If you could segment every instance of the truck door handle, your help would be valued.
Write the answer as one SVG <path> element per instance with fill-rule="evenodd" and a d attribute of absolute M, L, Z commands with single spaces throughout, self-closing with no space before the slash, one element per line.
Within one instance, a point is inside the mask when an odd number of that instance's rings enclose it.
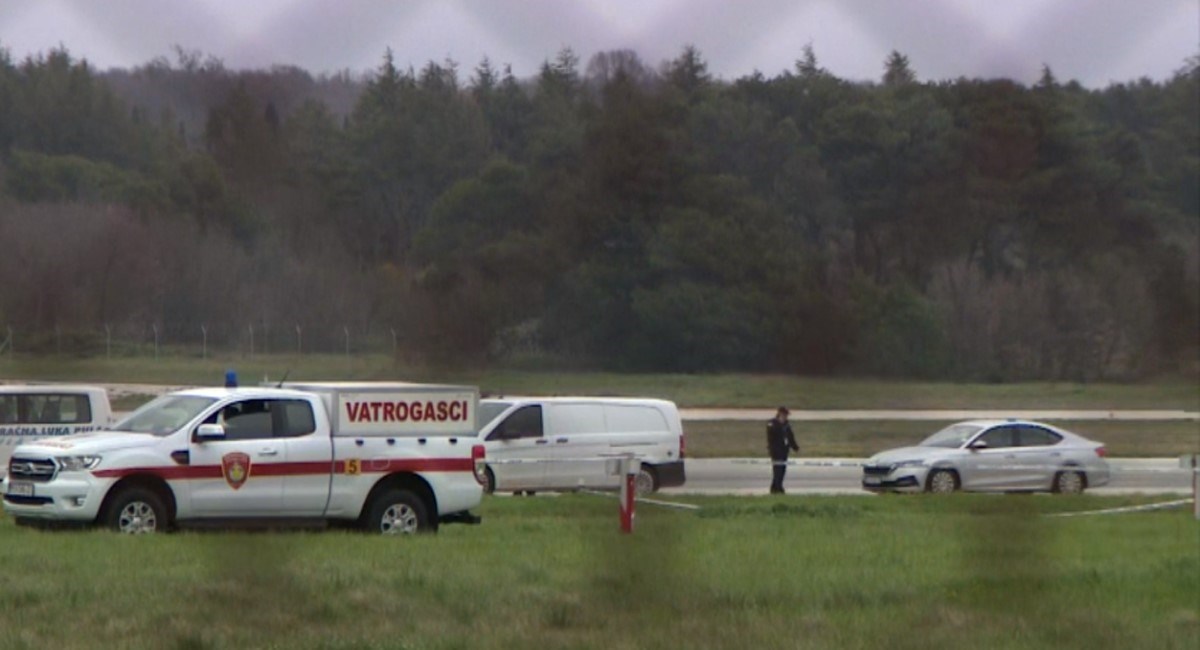
<path fill-rule="evenodd" d="M 266 448 L 260 450 L 258 455 L 263 456 L 275 456 L 279 453 L 277 449 Z"/>
<path fill-rule="evenodd" d="M 543 445 L 548 443 L 548 440 L 547 440 L 543 438 L 535 441 L 535 444 L 539 445 Z"/>
<path fill-rule="evenodd" d="M 562 437 L 564 438 L 557 438 L 555 442 L 559 444 L 566 443 L 568 442 L 568 438 Z"/>

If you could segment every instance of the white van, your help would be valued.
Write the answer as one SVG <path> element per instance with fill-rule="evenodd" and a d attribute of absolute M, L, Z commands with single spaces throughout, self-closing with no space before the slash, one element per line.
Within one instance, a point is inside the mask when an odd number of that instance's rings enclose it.
<path fill-rule="evenodd" d="M 113 422 L 110 404 L 104 388 L 90 386 L 46 384 L 42 385 L 0 385 L 0 475 L 6 473 L 9 459 L 15 446 L 40 438 L 81 433 L 106 428 Z"/>
<path fill-rule="evenodd" d="M 484 441 L 488 463 L 485 485 L 487 491 L 531 492 L 536 490 L 613 489 L 619 486 L 619 477 L 609 475 L 606 459 L 632 452 L 642 463 L 636 480 L 637 493 L 649 493 L 661 488 L 684 485 L 684 435 L 677 407 L 673 402 L 655 399 L 566 397 L 506 397 L 481 400 L 479 409 L 480 439 Z"/>

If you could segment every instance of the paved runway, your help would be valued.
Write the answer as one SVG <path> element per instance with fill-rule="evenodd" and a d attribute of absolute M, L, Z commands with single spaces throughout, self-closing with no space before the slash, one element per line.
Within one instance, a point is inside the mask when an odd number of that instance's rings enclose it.
<path fill-rule="evenodd" d="M 686 461 L 687 482 L 683 487 L 663 489 L 662 494 L 767 494 L 772 470 L 764 458 L 753 459 L 690 459 Z M 1136 494 L 1191 493 L 1191 470 L 1180 468 L 1178 459 L 1110 459 L 1111 478 L 1110 485 L 1088 491 L 1095 494 Z M 784 489 L 794 493 L 817 494 L 863 493 L 860 487 L 861 471 L 856 465 L 864 459 L 799 458 L 794 461 L 813 462 L 814 466 L 789 466 Z"/>

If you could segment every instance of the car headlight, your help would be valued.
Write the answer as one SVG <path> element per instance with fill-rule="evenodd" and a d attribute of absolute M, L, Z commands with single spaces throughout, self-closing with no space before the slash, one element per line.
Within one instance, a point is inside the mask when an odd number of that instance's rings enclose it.
<path fill-rule="evenodd" d="M 905 467 L 917 467 L 924 466 L 925 461 L 916 459 L 912 460 L 907 460 L 898 462 L 893 465 L 897 469 Z"/>
<path fill-rule="evenodd" d="M 80 471 L 93 469 L 101 462 L 101 456 L 60 456 L 55 459 L 59 465 L 62 471 Z"/>

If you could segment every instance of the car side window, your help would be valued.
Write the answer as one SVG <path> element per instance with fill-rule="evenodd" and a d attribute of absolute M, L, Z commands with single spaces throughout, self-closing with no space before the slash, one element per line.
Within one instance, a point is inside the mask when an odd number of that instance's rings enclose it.
<path fill-rule="evenodd" d="M 1047 446 L 1054 445 L 1061 441 L 1061 436 L 1041 427 L 1026 426 L 1021 428 L 1020 435 L 1020 446 L 1024 447 L 1033 446 Z"/>
<path fill-rule="evenodd" d="M 497 426 L 489 436 L 490 439 L 541 438 L 543 434 L 543 426 L 542 407 L 538 405 L 530 405 L 521 408 L 509 415 L 502 423 Z"/>
<path fill-rule="evenodd" d="M 1016 446 L 1015 435 L 1016 427 L 1002 426 L 991 429 L 984 434 L 978 439 L 987 443 L 987 448 L 991 449 L 998 448 L 1006 448 Z"/>

